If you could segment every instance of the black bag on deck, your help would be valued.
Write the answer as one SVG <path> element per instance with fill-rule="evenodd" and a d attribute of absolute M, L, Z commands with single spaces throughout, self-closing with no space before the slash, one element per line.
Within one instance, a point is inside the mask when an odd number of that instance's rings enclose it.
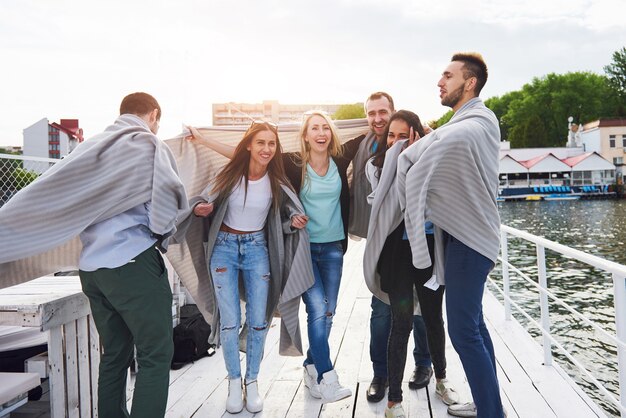
<path fill-rule="evenodd" d="M 199 311 L 196 305 L 185 305 L 181 307 L 180 322 L 173 330 L 174 353 L 171 365 L 172 369 L 176 370 L 191 362 L 207 356 L 212 356 L 215 352 L 215 345 L 207 343 L 211 332 L 211 328 Z"/>

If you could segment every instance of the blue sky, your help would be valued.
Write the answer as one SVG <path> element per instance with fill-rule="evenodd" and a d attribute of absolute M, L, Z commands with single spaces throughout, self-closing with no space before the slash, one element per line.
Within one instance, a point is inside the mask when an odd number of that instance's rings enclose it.
<path fill-rule="evenodd" d="M 87 137 L 97 134 L 115 119 L 122 96 L 135 91 L 146 91 L 157 97 L 164 111 L 160 135 L 164 139 L 179 133 L 182 123 L 202 126 L 211 124 L 211 103 L 227 101 L 257 102 L 270 98 L 285 103 L 351 103 L 363 101 L 370 92 L 384 89 L 394 97 L 397 107 L 413 110 L 426 120 L 440 117 L 447 109 L 439 104 L 436 80 L 454 52 L 474 50 L 484 54 L 491 76 L 481 96 L 486 98 L 520 88 L 523 84 L 551 72 L 588 71 L 602 73 L 613 52 L 625 46 L 626 26 L 623 22 L 624 0 L 489 0 L 480 2 L 391 0 L 281 1 L 189 1 L 144 0 L 95 2 L 50 0 L 8 0 L 0 2 L 0 114 L 0 145 L 20 145 L 24 128 L 46 116 L 51 121 L 78 117 Z"/>

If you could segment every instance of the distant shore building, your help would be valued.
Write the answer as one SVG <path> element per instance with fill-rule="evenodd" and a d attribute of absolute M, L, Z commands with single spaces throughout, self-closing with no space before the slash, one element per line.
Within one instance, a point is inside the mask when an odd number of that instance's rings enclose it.
<path fill-rule="evenodd" d="M 84 140 L 82 128 L 79 127 L 79 121 L 76 119 L 61 119 L 59 123 L 53 122 L 49 122 L 48 118 L 44 118 L 23 130 L 23 155 L 26 156 L 56 159 L 60 159 L 66 156 L 80 143 Z M 38 171 L 35 165 L 29 167 L 30 162 L 24 161 L 24 169 Z M 37 166 L 42 167 L 39 163 Z"/>
<path fill-rule="evenodd" d="M 615 176 L 616 166 L 606 159 L 600 153 L 580 147 L 538 148 L 531 148 L 511 149 L 508 141 L 501 142 L 499 175 L 500 181 L 500 188 L 530 188 L 540 186 L 603 186 L 615 183 Z"/>
<path fill-rule="evenodd" d="M 261 103 L 237 103 L 233 102 L 223 103 L 216 103 L 212 105 L 212 126 L 245 126 L 250 124 L 252 120 L 260 120 L 272 122 L 278 124 L 292 123 L 301 122 L 304 113 L 311 110 L 320 110 L 333 115 L 342 104 L 281 104 L 275 100 L 265 100 Z"/>
<path fill-rule="evenodd" d="M 624 175 L 623 168 L 626 151 L 626 118 L 607 118 L 590 122 L 583 125 L 583 129 L 580 135 L 583 147 L 586 152 L 595 152 L 614 164 L 616 168 L 616 180 L 619 184 L 623 184 L 624 180 Z"/>

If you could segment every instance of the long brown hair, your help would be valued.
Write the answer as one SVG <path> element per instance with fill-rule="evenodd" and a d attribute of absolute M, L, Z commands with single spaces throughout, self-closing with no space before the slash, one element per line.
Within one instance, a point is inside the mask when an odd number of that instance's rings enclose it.
<path fill-rule="evenodd" d="M 279 138 L 276 126 L 267 122 L 255 122 L 254 121 L 248 129 L 239 143 L 236 148 L 232 159 L 220 172 L 213 181 L 213 186 L 211 192 L 218 194 L 218 202 L 227 198 L 238 185 L 242 177 L 244 178 L 245 196 L 247 196 L 249 172 L 250 152 L 247 148 L 250 145 L 256 134 L 262 131 L 271 131 L 276 137 L 276 150 L 275 154 L 268 164 L 267 171 L 269 175 L 272 193 L 273 206 L 275 210 L 279 208 L 281 193 L 280 184 L 286 185 L 291 188 L 290 184 L 286 176 L 282 159 L 282 147 Z"/>
<path fill-rule="evenodd" d="M 310 160 L 310 152 L 311 148 L 308 142 L 305 140 L 310 121 L 313 116 L 319 116 L 323 118 L 329 126 L 331 131 L 331 141 L 328 148 L 329 157 L 337 157 L 342 155 L 343 151 L 337 129 L 333 121 L 325 112 L 313 110 L 315 111 L 309 111 L 304 115 L 304 119 L 299 132 L 299 136 L 301 148 L 301 188 L 304 187 L 307 174 L 307 164 Z"/>

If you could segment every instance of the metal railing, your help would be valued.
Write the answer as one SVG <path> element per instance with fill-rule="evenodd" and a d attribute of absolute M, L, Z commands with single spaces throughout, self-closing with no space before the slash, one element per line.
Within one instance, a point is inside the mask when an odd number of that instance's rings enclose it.
<path fill-rule="evenodd" d="M 620 411 L 622 417 L 626 417 L 626 266 L 606 260 L 508 226 L 501 225 L 501 247 L 502 289 L 490 278 L 489 280 L 504 298 L 505 316 L 506 320 L 511 320 L 511 308 L 513 307 L 541 332 L 545 365 L 552 365 L 552 348 L 555 347 Z M 546 248 L 562 255 L 585 263 L 612 275 L 614 296 L 616 336 L 611 334 L 597 324 L 591 321 L 548 289 L 545 252 Z M 552 336 L 550 328 L 550 318 L 549 299 L 551 299 L 581 321 L 592 328 L 617 347 L 619 391 L 619 399 L 610 391 L 595 377 L 560 343 Z M 509 262 L 508 248 L 509 236 L 522 239 L 532 243 L 536 246 L 537 274 L 537 280 L 533 279 Z M 514 271 L 517 275 L 539 291 L 540 320 L 538 321 L 531 317 L 522 306 L 511 299 L 510 290 L 510 270 Z"/>
<path fill-rule="evenodd" d="M 55 159 L 8 154 L 0 154 L 0 206 L 7 202 L 13 195 L 36 179 L 40 175 L 61 160 Z"/>

